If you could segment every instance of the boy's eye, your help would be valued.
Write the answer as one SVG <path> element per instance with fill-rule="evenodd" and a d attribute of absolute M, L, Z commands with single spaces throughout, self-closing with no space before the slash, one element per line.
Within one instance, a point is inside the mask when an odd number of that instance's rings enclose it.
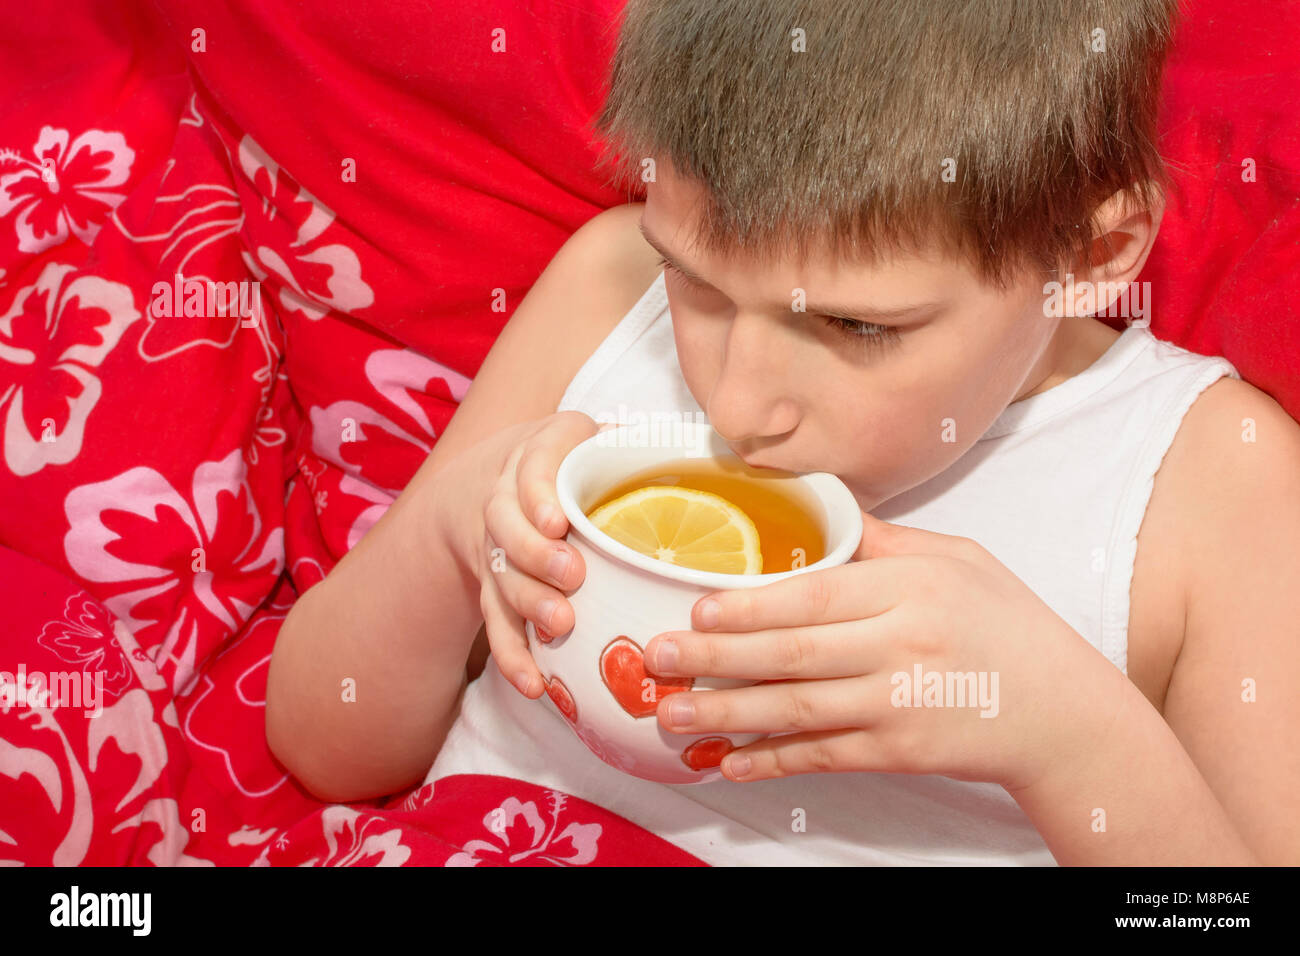
<path fill-rule="evenodd" d="M 898 342 L 901 334 L 898 329 L 892 326 L 864 322 L 837 316 L 822 316 L 827 323 L 846 339 L 868 348 L 875 348 Z M 676 269 L 664 258 L 660 257 L 658 267 L 666 272 L 673 272 L 681 282 L 691 286 L 700 286 L 695 280 Z"/>
<path fill-rule="evenodd" d="M 666 272 L 672 272 L 677 276 L 679 280 L 688 285 L 698 287 L 700 286 L 695 280 L 678 270 L 670 263 L 665 259 L 661 257 L 657 266 Z"/>
<path fill-rule="evenodd" d="M 898 341 L 900 334 L 896 327 L 858 321 L 836 316 L 825 316 L 827 323 L 845 336 L 868 346 L 881 346 Z"/>

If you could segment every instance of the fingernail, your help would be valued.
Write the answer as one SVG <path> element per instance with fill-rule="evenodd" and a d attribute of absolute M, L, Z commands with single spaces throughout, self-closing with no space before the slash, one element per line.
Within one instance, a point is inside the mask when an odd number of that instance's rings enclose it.
<path fill-rule="evenodd" d="M 545 628 L 552 629 L 553 617 L 558 607 L 558 601 L 552 598 L 544 600 L 538 607 L 539 621 L 534 623 L 542 623 Z"/>
<path fill-rule="evenodd" d="M 571 557 L 565 549 L 556 549 L 548 560 L 547 573 L 553 581 L 560 582 L 568 570 L 571 564 Z"/>
<path fill-rule="evenodd" d="M 673 640 L 662 640 L 656 643 L 651 666 L 655 673 L 666 674 L 674 670 L 679 662 L 679 648 Z"/>
<path fill-rule="evenodd" d="M 674 725 L 685 725 L 690 723 L 693 719 L 695 711 L 695 705 L 689 698 L 689 692 L 685 693 L 675 693 L 671 697 L 668 709 L 669 722 Z"/>
<path fill-rule="evenodd" d="M 714 600 L 710 599 L 702 602 L 699 607 L 698 618 L 701 626 L 705 628 L 710 628 L 715 627 L 718 623 L 720 615 L 720 605 Z"/>
<path fill-rule="evenodd" d="M 742 755 L 738 756 L 729 757 L 727 761 L 728 768 L 733 775 L 738 777 L 746 775 L 752 768 L 752 760 L 747 756 Z"/>
<path fill-rule="evenodd" d="M 531 686 L 531 675 L 521 672 L 515 677 L 515 683 L 521 693 L 527 697 Z"/>

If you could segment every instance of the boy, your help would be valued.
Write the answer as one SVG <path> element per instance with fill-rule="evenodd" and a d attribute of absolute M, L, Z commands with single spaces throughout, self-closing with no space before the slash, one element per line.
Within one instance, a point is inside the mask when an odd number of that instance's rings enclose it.
<path fill-rule="evenodd" d="M 1164 178 L 1153 132 L 1159 74 L 1174 15 L 1173 3 L 824 3 L 809 11 L 771 1 L 629 4 L 601 124 L 630 174 L 647 174 L 647 202 L 598 215 L 563 247 L 507 326 L 433 454 L 383 519 L 291 613 L 278 640 L 268 685 L 268 738 L 279 759 L 322 799 L 359 800 L 458 772 L 499 772 L 570 791 L 620 813 L 711 862 L 1278 863 L 1300 860 L 1300 832 L 1286 806 L 1300 779 L 1297 753 L 1300 593 L 1300 427 L 1226 364 L 1159 343 L 1139 324 L 1119 334 L 1090 316 L 1139 275 L 1160 224 Z M 527 653 L 522 618 L 560 635 L 574 623 L 565 597 L 583 578 L 553 507 L 557 463 L 620 398 L 639 408 L 699 407 L 736 452 L 753 464 L 837 473 L 869 512 L 858 562 L 753 596 L 721 595 L 712 635 L 697 604 L 693 630 L 658 636 L 645 649 L 657 674 L 722 674 L 780 683 L 665 698 L 656 717 L 670 733 L 759 729 L 778 734 L 727 756 L 724 782 L 680 788 L 643 782 L 596 762 L 555 715 L 540 712 L 543 678 Z M 1000 717 L 889 707 L 889 675 L 920 663 L 1001 675 Z M 493 659 L 468 687 L 464 667 L 481 620 Z M 1107 298 L 1053 304 L 1048 287 L 1069 277 L 1080 296 L 1107 288 Z M 337 697 L 344 676 L 371 690 L 344 707 Z M 807 811 L 809 832 L 791 834 L 791 808 Z M 695 703 L 695 716 L 673 722 L 678 698 Z M 488 559 L 497 545 L 510 557 L 503 574 Z"/>

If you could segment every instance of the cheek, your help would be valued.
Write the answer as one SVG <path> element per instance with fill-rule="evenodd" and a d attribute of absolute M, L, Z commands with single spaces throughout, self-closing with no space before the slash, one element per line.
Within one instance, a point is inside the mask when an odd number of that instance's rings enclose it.
<path fill-rule="evenodd" d="M 909 352 L 880 362 L 858 387 L 846 386 L 842 394 L 858 395 L 858 400 L 840 404 L 831 418 L 842 450 L 836 455 L 846 474 L 855 476 L 855 485 L 867 498 L 885 500 L 926 481 L 951 466 L 978 439 L 1002 408 L 985 393 L 990 356 L 953 338 L 951 329 L 915 342 Z M 987 340 L 979 347 L 987 350 Z"/>
<path fill-rule="evenodd" d="M 981 435 L 1019 392 L 1052 338 L 1053 325 L 1042 320 L 1005 321 L 1000 325 L 996 324 L 997 316 L 988 316 L 984 326 L 996 333 L 986 332 L 980 339 L 971 342 L 969 349 L 954 377 L 960 401 L 964 407 L 968 428 L 978 428 Z"/>
<path fill-rule="evenodd" d="M 711 323 L 701 320 L 686 310 L 670 303 L 673 332 L 679 367 L 690 392 L 701 408 L 705 407 L 711 388 L 721 366 L 722 340 Z"/>
<path fill-rule="evenodd" d="M 965 335 L 950 329 L 942 342 L 935 341 L 925 368 L 909 370 L 909 381 L 923 385 L 900 386 L 886 402 L 887 419 L 880 422 L 883 455 L 893 469 L 888 478 L 901 492 L 944 471 L 974 445 L 1010 403 L 1041 352 L 1051 330 L 1017 321 L 1010 310 L 991 309 L 986 313 L 972 316 Z"/>

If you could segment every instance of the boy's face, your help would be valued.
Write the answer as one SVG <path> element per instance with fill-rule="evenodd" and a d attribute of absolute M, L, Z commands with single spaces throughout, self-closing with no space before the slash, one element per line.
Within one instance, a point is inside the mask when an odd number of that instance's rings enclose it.
<path fill-rule="evenodd" d="M 949 258 L 898 255 L 874 267 L 816 258 L 802 265 L 795 260 L 755 261 L 707 256 L 691 248 L 693 212 L 703 191 L 695 181 L 677 177 L 662 163 L 648 189 L 641 230 L 668 258 L 708 283 L 699 286 L 670 267 L 665 277 L 679 362 L 686 384 L 716 430 L 748 463 L 797 471 L 826 471 L 844 479 L 866 511 L 943 471 L 973 445 L 1008 404 L 1033 390 L 1051 372 L 1052 341 L 1061 320 L 1044 314 L 1043 278 L 1027 276 L 1003 291 L 984 284 L 970 266 Z M 826 312 L 859 313 L 878 337 L 846 334 Z M 805 312 L 794 311 L 796 289 L 804 290 Z"/>

